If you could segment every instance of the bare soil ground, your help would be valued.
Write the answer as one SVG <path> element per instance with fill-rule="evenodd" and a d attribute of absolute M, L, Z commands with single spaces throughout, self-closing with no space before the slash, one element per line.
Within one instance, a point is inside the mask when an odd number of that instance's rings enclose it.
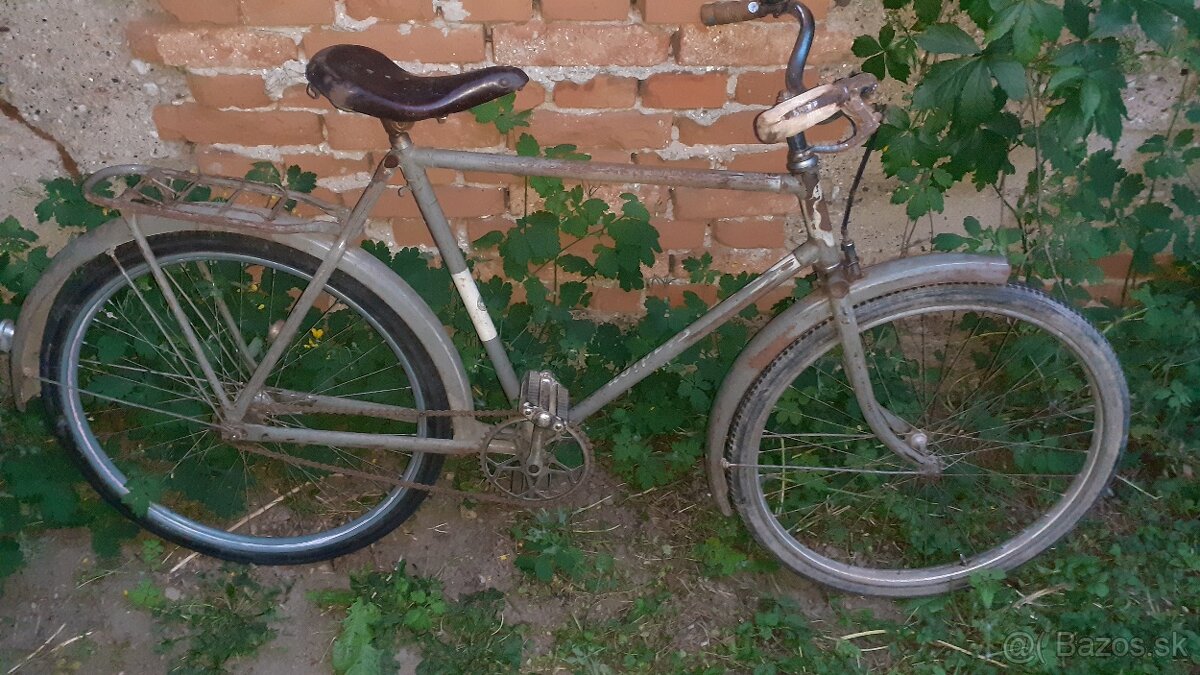
<path fill-rule="evenodd" d="M 525 624 L 524 672 L 568 672 L 552 664 L 557 630 L 573 625 L 585 630 L 623 615 L 638 597 L 665 596 L 668 609 L 651 629 L 667 636 L 670 650 L 691 653 L 711 651 L 722 637 L 752 614 L 759 598 L 766 596 L 792 597 L 817 629 L 846 630 L 832 625 L 835 615 L 827 590 L 786 572 L 744 573 L 718 579 L 704 577 L 690 553 L 719 514 L 709 505 L 702 481 L 630 495 L 625 486 L 599 471 L 591 485 L 570 499 L 567 507 L 578 511 L 570 523 L 586 552 L 612 554 L 615 564 L 610 586 L 592 593 L 560 582 L 541 585 L 514 567 L 519 545 L 510 532 L 515 521 L 530 518 L 526 511 L 482 504 L 467 508 L 459 498 L 436 495 L 427 500 L 415 517 L 375 545 L 349 556 L 316 565 L 251 569 L 252 577 L 264 586 L 284 589 L 277 599 L 276 636 L 253 656 L 230 663 L 230 672 L 262 675 L 331 672 L 331 646 L 338 633 L 341 614 L 323 612 L 307 595 L 312 591 L 346 587 L 350 573 L 366 569 L 389 571 L 403 559 L 411 573 L 438 578 L 450 600 L 493 587 L 506 594 L 505 624 Z M 87 531 L 61 531 L 38 541 L 27 567 L 7 581 L 0 607 L 0 672 L 39 673 L 168 673 L 179 648 L 163 653 L 164 626 L 130 601 L 127 593 L 147 579 L 173 600 L 199 592 L 201 580 L 228 570 L 220 561 L 198 556 L 182 564 L 189 552 L 167 545 L 165 561 L 150 565 L 138 555 L 137 541 L 128 547 L 124 562 L 96 561 Z M 897 617 L 891 602 L 839 596 L 842 608 L 869 608 L 879 615 Z M 413 673 L 422 656 L 414 648 L 397 654 L 400 673 Z"/>

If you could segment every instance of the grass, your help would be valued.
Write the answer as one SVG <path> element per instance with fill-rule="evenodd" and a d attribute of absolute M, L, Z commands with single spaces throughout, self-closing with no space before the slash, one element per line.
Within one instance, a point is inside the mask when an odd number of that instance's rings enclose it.
<path fill-rule="evenodd" d="M 512 527 L 512 535 L 520 552 L 514 562 L 517 568 L 540 583 L 548 583 L 557 580 L 594 592 L 613 586 L 614 557 L 606 552 L 590 553 L 582 548 L 583 534 L 574 527 L 573 522 L 577 514 L 565 509 L 543 510 Z"/>

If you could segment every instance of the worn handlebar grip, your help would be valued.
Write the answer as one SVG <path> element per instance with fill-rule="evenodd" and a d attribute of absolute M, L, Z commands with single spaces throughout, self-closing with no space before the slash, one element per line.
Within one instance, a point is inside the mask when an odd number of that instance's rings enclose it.
<path fill-rule="evenodd" d="M 709 26 L 737 23 L 755 19 L 762 15 L 757 11 L 752 11 L 751 6 L 756 10 L 760 10 L 760 2 L 735 1 L 715 2 L 703 5 L 701 9 L 701 20 L 704 25 Z"/>

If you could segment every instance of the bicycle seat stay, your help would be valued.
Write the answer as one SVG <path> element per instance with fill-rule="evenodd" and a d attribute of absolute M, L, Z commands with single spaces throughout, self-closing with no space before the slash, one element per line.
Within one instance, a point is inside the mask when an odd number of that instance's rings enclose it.
<path fill-rule="evenodd" d="M 528 76 L 518 67 L 495 66 L 453 75 L 435 76 L 420 76 L 406 71 L 381 52 L 361 45 L 339 44 L 322 50 L 312 57 L 305 73 L 312 89 L 325 96 L 339 109 L 403 123 L 410 123 L 464 111 L 521 89 L 529 82 Z"/>

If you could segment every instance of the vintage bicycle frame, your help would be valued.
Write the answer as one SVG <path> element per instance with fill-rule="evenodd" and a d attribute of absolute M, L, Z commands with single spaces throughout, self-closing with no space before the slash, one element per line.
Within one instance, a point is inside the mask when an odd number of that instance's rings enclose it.
<path fill-rule="evenodd" d="M 819 163 L 814 155 L 804 156 L 797 175 L 678 169 L 522 157 L 415 147 L 403 126 L 386 123 L 394 147 L 381 162 L 371 182 L 347 220 L 338 239 L 244 389 L 229 406 L 224 424 L 232 440 L 299 443 L 454 454 L 477 453 L 478 443 L 444 439 L 430 439 L 350 432 L 286 428 L 240 423 L 265 384 L 266 379 L 351 241 L 362 235 L 369 212 L 397 170 L 402 171 L 509 400 L 516 404 L 519 390 L 518 378 L 425 171 L 434 168 L 585 180 L 795 194 L 808 230 L 808 239 L 753 281 L 572 408 L 568 421 L 579 424 L 740 312 L 809 266 L 816 265 L 826 287 L 846 355 L 847 371 L 869 424 L 883 443 L 902 457 L 932 473 L 940 467 L 925 451 L 925 436 L 883 408 L 875 400 L 852 307 L 846 299 L 848 283 L 819 180 Z M 419 411 L 301 393 L 271 392 L 257 409 L 270 413 L 333 412 L 382 416 L 400 419 L 419 419 Z M 144 242 L 143 253 L 153 255 Z"/>
<path fill-rule="evenodd" d="M 751 304 L 813 264 L 824 264 L 830 271 L 837 269 L 841 258 L 817 182 L 791 175 L 678 169 L 522 157 L 415 147 L 405 131 L 392 127 L 393 149 L 379 164 L 371 183 L 345 223 L 335 244 L 245 388 L 230 406 L 227 422 L 238 427 L 236 431 L 244 440 L 281 441 L 455 454 L 478 451 L 478 444 L 441 439 L 426 439 L 315 430 L 277 428 L 254 424 L 236 424 L 251 406 L 310 306 L 336 267 L 339 255 L 362 234 L 369 211 L 397 170 L 402 171 L 486 351 L 494 366 L 505 394 L 515 405 L 519 390 L 518 379 L 449 224 L 427 176 L 426 169 L 437 168 L 599 181 L 795 194 L 809 225 L 810 238 L 741 290 L 723 301 L 687 328 L 570 409 L 570 421 L 578 424 L 696 343 Z M 417 411 L 297 393 L 290 401 L 258 406 L 267 412 L 354 412 L 416 419 Z"/>
<path fill-rule="evenodd" d="M 252 377 L 232 399 L 220 383 L 173 290 L 160 267 L 136 214 L 127 215 L 126 222 L 219 404 L 219 420 L 214 425 L 227 440 L 295 443 L 447 454 L 469 454 L 481 451 L 481 437 L 447 439 L 277 427 L 247 421 L 249 410 L 268 414 L 338 413 L 418 422 L 424 411 L 265 387 L 266 379 L 351 246 L 362 235 L 370 213 L 398 170 L 402 172 L 440 253 L 499 378 L 503 391 L 515 407 L 519 393 L 518 379 L 425 171 L 434 168 L 552 177 L 585 181 L 678 186 L 795 195 L 809 238 L 742 289 L 721 302 L 688 327 L 571 408 L 567 422 L 579 424 L 749 306 L 811 266 L 823 280 L 823 291 L 843 345 L 847 375 L 873 433 L 891 450 L 925 471 L 936 472 L 939 465 L 924 449 L 925 435 L 877 404 L 871 385 L 852 303 L 848 296 L 853 267 L 844 265 L 820 182 L 817 152 L 847 149 L 849 142 L 823 149 L 809 147 L 802 135 L 790 137 L 789 173 L 751 173 L 584 162 L 416 147 L 402 124 L 383 122 L 393 144 L 355 207 L 338 222 L 338 235 L 266 353 L 254 365 Z M 794 12 L 802 29 L 789 63 L 787 79 L 788 95 L 803 93 L 802 73 L 813 38 L 814 17 L 801 3 L 774 3 L 775 13 Z M 95 174 L 89 185 L 121 172 L 118 167 Z M 719 417 L 727 414 L 720 399 L 713 413 Z M 18 342 L 30 342 L 18 331 Z M 252 230 L 254 223 L 238 223 Z"/>
<path fill-rule="evenodd" d="M 241 422 L 288 343 L 350 242 L 361 236 L 369 212 L 396 170 L 401 170 L 510 402 L 518 404 L 519 381 L 426 174 L 428 167 L 592 181 L 795 194 L 807 229 L 808 239 L 750 283 L 572 408 L 567 421 L 579 424 L 740 312 L 814 264 L 823 281 L 844 351 L 847 374 L 870 428 L 888 448 L 923 470 L 934 474 L 941 468 L 936 459 L 925 451 L 926 435 L 884 409 L 874 397 L 852 304 L 847 298 L 849 281 L 820 184 L 818 148 L 810 148 L 802 134 L 789 138 L 789 174 L 744 173 L 727 171 L 674 169 L 510 156 L 485 153 L 418 148 L 412 144 L 405 125 L 384 121 L 392 146 L 345 224 L 342 233 L 244 390 L 227 410 L 227 432 L 235 439 L 319 444 L 457 454 L 478 452 L 479 444 L 455 440 L 410 438 L 335 431 L 278 428 Z M 798 1 L 748 4 L 755 14 L 794 12 L 801 28 L 785 75 L 788 96 L 804 93 L 803 74 L 816 26 L 810 10 Z M 266 411 L 357 412 L 402 417 L 416 412 L 298 393 L 281 406 L 274 396 L 263 406 Z M 834 151 L 849 148 L 849 142 L 823 150 Z"/>

